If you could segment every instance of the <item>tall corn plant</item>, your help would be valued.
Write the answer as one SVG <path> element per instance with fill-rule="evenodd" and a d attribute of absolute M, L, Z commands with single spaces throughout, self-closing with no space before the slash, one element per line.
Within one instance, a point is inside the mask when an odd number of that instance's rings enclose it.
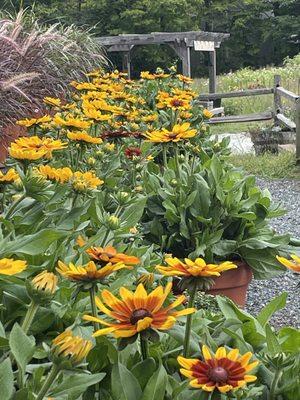
<path fill-rule="evenodd" d="M 82 30 L 74 26 L 65 27 L 60 24 L 53 25 L 49 28 L 39 24 L 32 13 L 21 11 L 15 17 L 9 16 L 0 16 L 0 129 L 20 118 L 42 112 L 43 105 L 42 100 L 47 95 L 63 97 L 67 97 L 69 81 L 80 79 L 84 73 L 104 65 L 106 61 L 103 50 L 90 34 L 90 32 Z"/>

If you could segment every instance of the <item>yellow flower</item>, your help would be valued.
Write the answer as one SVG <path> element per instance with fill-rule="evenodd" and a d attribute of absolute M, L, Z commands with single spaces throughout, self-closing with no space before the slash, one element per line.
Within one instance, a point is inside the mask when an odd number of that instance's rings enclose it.
<path fill-rule="evenodd" d="M 36 170 L 38 174 L 49 180 L 55 181 L 60 183 L 64 183 L 69 181 L 72 178 L 73 174 L 72 170 L 68 167 L 58 168 L 54 168 L 48 165 L 40 165 Z"/>
<path fill-rule="evenodd" d="M 111 115 L 107 114 L 103 114 L 99 111 L 94 108 L 83 108 L 83 112 L 85 116 L 91 119 L 93 119 L 97 121 L 108 121 L 111 119 Z"/>
<path fill-rule="evenodd" d="M 31 282 L 34 288 L 35 289 L 39 291 L 45 292 L 49 294 L 54 294 L 57 286 L 57 276 L 50 272 L 44 271 L 42 272 L 36 276 L 35 276 Z"/>
<path fill-rule="evenodd" d="M 283 257 L 277 256 L 276 257 L 279 262 L 286 267 L 295 272 L 296 272 L 300 273 L 300 257 L 296 255 L 291 255 L 292 260 L 289 260 Z"/>
<path fill-rule="evenodd" d="M 96 188 L 101 185 L 105 182 L 104 181 L 100 179 L 92 172 L 91 171 L 85 172 L 76 171 L 73 175 L 73 179 L 72 184 L 74 189 L 81 192 L 86 190 L 93 189 L 98 189 Z"/>
<path fill-rule="evenodd" d="M 190 78 L 186 76 L 179 74 L 175 76 L 180 80 L 180 81 L 184 83 L 188 83 L 188 84 L 193 82 L 193 79 Z"/>
<path fill-rule="evenodd" d="M 192 108 L 191 104 L 190 103 L 190 99 L 183 99 L 182 97 L 176 96 L 172 96 L 174 97 L 169 97 L 159 101 L 157 104 L 157 108 L 170 108 L 174 110 L 188 110 Z"/>
<path fill-rule="evenodd" d="M 59 140 L 55 140 L 51 138 L 42 138 L 42 139 L 37 136 L 30 137 L 23 137 L 19 138 L 14 142 L 10 144 L 9 153 L 11 157 L 18 159 L 37 160 L 44 157 L 47 158 L 52 158 L 52 151 L 63 149 L 66 147 L 67 143 L 64 143 Z"/>
<path fill-rule="evenodd" d="M 213 356 L 207 346 L 202 347 L 203 360 L 197 359 L 187 359 L 181 356 L 178 357 L 178 362 L 183 368 L 180 369 L 181 374 L 188 378 L 191 386 L 208 392 L 213 392 L 215 389 L 222 393 L 226 393 L 233 390 L 243 387 L 248 383 L 254 382 L 257 378 L 256 376 L 247 374 L 258 365 L 258 361 L 255 361 L 249 364 L 249 362 L 252 357 L 252 353 L 248 352 L 242 356 L 239 355 L 239 349 L 232 349 L 227 354 L 225 347 L 219 347 Z"/>
<path fill-rule="evenodd" d="M 184 263 L 177 258 L 166 258 L 165 261 L 169 266 L 161 266 L 159 264 L 156 268 L 162 274 L 166 276 L 192 277 L 207 277 L 220 276 L 221 272 L 231 269 L 235 269 L 238 267 L 236 265 L 229 261 L 224 262 L 218 265 L 216 264 L 207 264 L 202 258 L 197 258 L 195 261 L 185 258 Z"/>
<path fill-rule="evenodd" d="M 115 144 L 113 143 L 109 144 L 111 143 L 106 143 L 104 146 L 104 150 L 106 150 L 110 152 L 114 151 L 115 147 Z"/>
<path fill-rule="evenodd" d="M 140 78 L 148 80 L 155 80 L 155 75 L 150 73 L 149 71 L 142 71 L 140 74 Z"/>
<path fill-rule="evenodd" d="M 106 320 L 87 315 L 83 316 L 85 320 L 97 322 L 108 327 L 96 331 L 93 336 L 98 336 L 113 333 L 116 338 L 133 336 L 138 333 L 149 328 L 161 330 L 169 330 L 175 323 L 177 317 L 187 315 L 195 312 L 195 308 L 189 308 L 178 311 L 172 310 L 181 304 L 185 301 L 185 295 L 180 296 L 172 303 L 165 307 L 163 305 L 167 298 L 173 285 L 170 283 L 164 288 L 161 286 L 158 287 L 148 295 L 143 285 L 139 284 L 134 294 L 124 287 L 120 288 L 119 292 L 121 299 L 120 300 L 107 290 L 102 290 L 103 303 L 98 296 L 96 299 L 96 304 L 99 310 L 114 320 L 116 322 L 109 322 Z"/>
<path fill-rule="evenodd" d="M 15 275 L 19 273 L 20 273 L 26 269 L 27 265 L 26 261 L 3 258 L 4 259 L 0 259 L 0 274 L 5 275 Z"/>
<path fill-rule="evenodd" d="M 73 366 L 80 364 L 87 356 L 92 347 L 92 343 L 90 340 L 86 340 L 78 336 L 74 336 L 70 330 L 66 330 L 55 338 L 52 342 L 53 344 L 52 351 L 54 358 L 54 362 L 57 363 L 61 361 L 67 360 L 71 362 Z"/>
<path fill-rule="evenodd" d="M 203 112 L 203 116 L 208 119 L 212 118 L 214 114 L 207 109 L 204 109 Z"/>
<path fill-rule="evenodd" d="M 196 129 L 189 129 L 191 124 L 187 122 L 180 125 L 174 125 L 172 131 L 170 131 L 166 129 L 161 129 L 163 130 L 149 132 L 145 134 L 149 141 L 156 143 L 176 142 L 194 137 L 196 135 L 197 131 Z"/>
<path fill-rule="evenodd" d="M 17 121 L 17 124 L 21 126 L 30 127 L 34 125 L 50 122 L 51 121 L 51 117 L 47 115 L 44 116 L 40 118 L 34 118 L 21 120 Z"/>
<path fill-rule="evenodd" d="M 127 255 L 123 253 L 119 253 L 113 246 L 107 246 L 103 248 L 101 247 L 92 247 L 87 249 L 86 251 L 89 256 L 95 261 L 103 264 L 104 263 L 113 263 L 111 264 L 122 263 L 128 265 L 137 265 L 140 261 L 140 259 L 134 256 Z"/>
<path fill-rule="evenodd" d="M 80 131 L 72 132 L 68 131 L 67 136 L 70 140 L 79 141 L 94 144 L 98 144 L 102 143 L 102 139 L 98 137 L 94 137 L 90 135 L 85 131 Z"/>
<path fill-rule="evenodd" d="M 55 115 L 54 119 L 53 117 L 53 122 L 55 125 L 62 126 L 71 127 L 79 129 L 87 129 L 90 127 L 91 123 L 90 121 L 86 121 L 78 118 L 75 118 L 71 115 L 66 116 L 66 119 L 64 119 L 59 115 Z"/>
<path fill-rule="evenodd" d="M 45 104 L 48 104 L 52 106 L 57 106 L 58 108 L 61 104 L 61 100 L 59 98 L 45 97 L 43 100 Z"/>
<path fill-rule="evenodd" d="M 110 275 L 114 272 L 123 269 L 131 269 L 131 267 L 125 265 L 124 263 L 120 262 L 114 264 L 110 262 L 106 263 L 102 268 L 99 264 L 98 267 L 92 260 L 85 265 L 75 266 L 72 262 L 67 265 L 60 261 L 58 261 L 58 265 L 57 270 L 61 275 L 70 280 L 76 282 L 90 282 L 101 281 Z"/>
<path fill-rule="evenodd" d="M 19 180 L 20 178 L 17 172 L 16 172 L 14 168 L 10 168 L 4 175 L 0 170 L 0 183 L 9 183 L 14 182 Z"/>

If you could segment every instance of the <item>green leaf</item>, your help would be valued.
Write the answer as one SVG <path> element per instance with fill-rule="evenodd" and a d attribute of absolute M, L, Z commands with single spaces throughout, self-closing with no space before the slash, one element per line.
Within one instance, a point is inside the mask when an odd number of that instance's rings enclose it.
<path fill-rule="evenodd" d="M 132 227 L 136 225 L 140 220 L 144 211 L 145 206 L 147 201 L 147 197 L 141 197 L 132 203 L 132 204 L 125 208 L 124 212 L 122 213 L 120 218 L 122 222 L 122 228 Z"/>
<path fill-rule="evenodd" d="M 8 358 L 0 364 L 0 381 L 1 395 L 1 399 L 9 400 L 11 397 L 13 393 L 14 387 L 14 380 L 12 368 L 10 359 Z"/>
<path fill-rule="evenodd" d="M 299 353 L 300 345 L 300 331 L 297 329 L 290 327 L 283 327 L 278 333 L 278 337 L 280 341 L 281 345 L 282 351 L 290 353 Z"/>
<path fill-rule="evenodd" d="M 111 379 L 112 395 L 114 400 L 140 400 L 142 393 L 141 388 L 139 383 L 133 374 L 122 364 L 118 362 L 113 366 L 112 370 Z"/>
<path fill-rule="evenodd" d="M 144 389 L 145 385 L 146 385 L 150 378 L 156 370 L 156 364 L 154 359 L 152 358 L 147 358 L 147 359 L 140 362 L 135 365 L 131 371 L 133 374 L 137 379 L 142 389 Z"/>
<path fill-rule="evenodd" d="M 9 339 L 9 344 L 13 355 L 17 363 L 23 372 L 24 373 L 27 364 L 31 359 L 34 353 L 35 347 L 35 342 L 34 338 L 28 337 L 21 328 L 18 323 L 15 323 L 11 331 Z"/>
<path fill-rule="evenodd" d="M 78 396 L 84 392 L 86 388 L 99 382 L 103 379 L 106 374 L 104 373 L 100 373 L 91 375 L 83 373 L 78 374 L 73 374 L 65 378 L 62 383 L 58 385 L 50 392 L 52 396 L 57 397 L 66 395 L 71 396 L 77 395 Z"/>
<path fill-rule="evenodd" d="M 20 237 L 12 241 L 3 240 L 0 246 L 1 250 L 0 252 L 0 256 L 4 256 L 8 254 L 22 254 L 37 255 L 45 252 L 49 248 L 50 244 L 62 237 L 64 237 L 67 233 L 62 231 L 58 231 L 53 229 L 45 229 L 43 230 L 31 235 L 20 236 Z"/>
<path fill-rule="evenodd" d="M 145 388 L 141 400 L 163 400 L 165 394 L 167 382 L 168 377 L 165 369 L 161 363 L 158 370 L 153 374 Z"/>
<path fill-rule="evenodd" d="M 279 342 L 274 332 L 273 332 L 271 327 L 267 324 L 265 329 L 266 333 L 266 339 L 268 351 L 269 354 L 273 355 L 277 354 L 281 352 L 281 347 Z"/>
<path fill-rule="evenodd" d="M 269 302 L 260 312 L 257 317 L 257 319 L 262 326 L 265 326 L 266 324 L 275 312 L 285 307 L 288 294 L 287 293 L 283 293 L 278 296 Z"/>

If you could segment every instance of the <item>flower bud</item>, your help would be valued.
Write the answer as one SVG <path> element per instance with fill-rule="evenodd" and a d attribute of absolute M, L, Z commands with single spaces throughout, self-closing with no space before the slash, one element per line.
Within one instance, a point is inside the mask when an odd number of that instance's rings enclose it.
<path fill-rule="evenodd" d="M 127 202 L 130 198 L 130 197 L 129 193 L 122 191 L 123 192 L 118 192 L 116 196 L 116 199 L 120 205 L 123 205 L 127 203 Z"/>
<path fill-rule="evenodd" d="M 119 228 L 120 226 L 120 222 L 119 218 L 113 215 L 111 216 L 109 216 L 107 220 L 108 227 L 113 230 L 115 230 Z"/>
<path fill-rule="evenodd" d="M 89 157 L 87 160 L 87 164 L 91 166 L 93 166 L 96 162 L 95 158 L 93 157 Z"/>
<path fill-rule="evenodd" d="M 36 303 L 45 305 L 51 301 L 54 296 L 57 286 L 57 276 L 51 272 L 43 271 L 32 279 L 31 281 L 26 284 L 29 297 Z"/>
<path fill-rule="evenodd" d="M 170 182 L 170 184 L 172 187 L 176 187 L 178 185 L 178 181 L 176 179 L 172 179 Z"/>

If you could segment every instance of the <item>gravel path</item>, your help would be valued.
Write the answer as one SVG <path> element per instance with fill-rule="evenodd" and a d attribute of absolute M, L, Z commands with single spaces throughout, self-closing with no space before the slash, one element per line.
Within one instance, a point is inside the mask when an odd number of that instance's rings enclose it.
<path fill-rule="evenodd" d="M 277 328 L 284 326 L 292 326 L 300 328 L 299 297 L 300 289 L 295 288 L 296 284 L 300 281 L 300 277 L 290 271 L 276 278 L 266 281 L 252 281 L 249 289 L 246 310 L 255 315 L 259 312 L 262 307 L 267 304 L 270 300 L 284 291 L 288 292 L 288 297 L 286 307 L 275 314 L 271 321 L 272 325 Z M 293 237 L 300 238 L 300 181 L 286 180 L 267 180 L 258 178 L 257 183 L 262 188 L 268 188 L 275 202 L 279 202 L 288 211 L 286 215 L 270 221 L 277 233 L 291 233 Z"/>

